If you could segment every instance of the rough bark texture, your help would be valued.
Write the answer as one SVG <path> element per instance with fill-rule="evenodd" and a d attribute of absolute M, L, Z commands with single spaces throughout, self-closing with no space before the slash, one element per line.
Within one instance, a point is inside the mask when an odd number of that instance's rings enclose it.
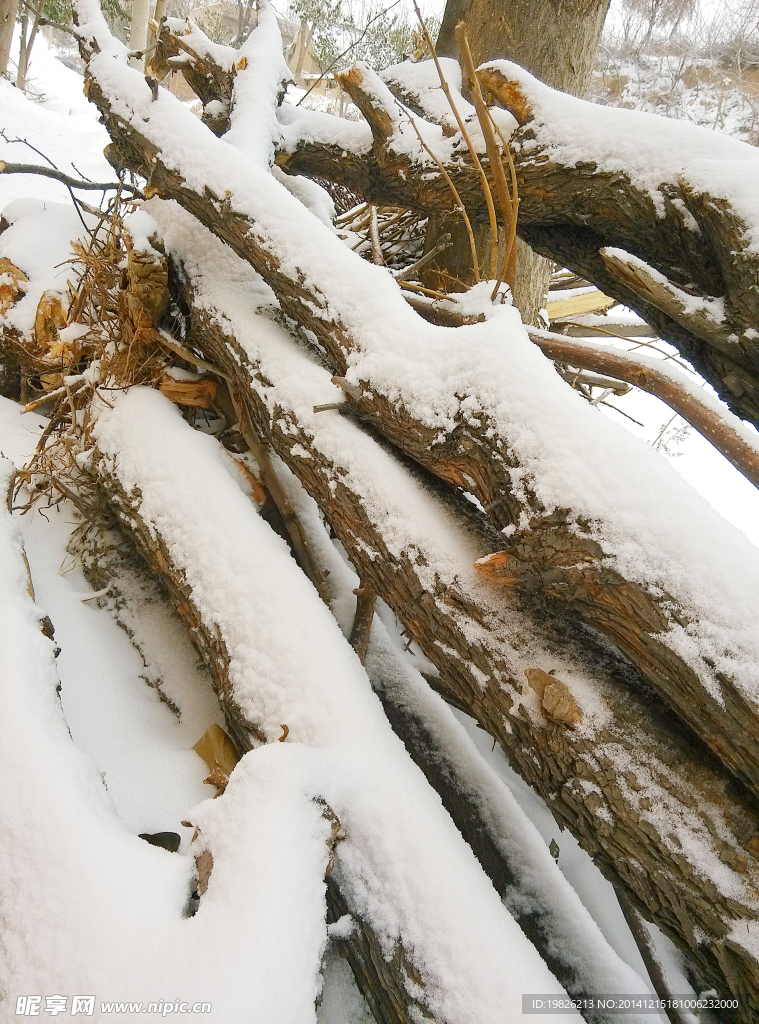
<path fill-rule="evenodd" d="M 517 464 L 506 439 L 492 434 L 487 410 L 483 410 L 478 428 L 464 422 L 441 440 L 439 433 L 409 414 L 401 398 L 387 399 L 376 385 L 364 383 L 347 387 L 346 396 L 354 411 L 412 459 L 445 482 L 475 494 L 498 530 L 513 524 L 525 510 L 532 521 L 529 531 L 511 536 L 511 546 L 485 574 L 516 589 L 525 606 L 576 623 L 585 623 L 603 636 L 678 713 L 738 777 L 759 794 L 759 709 L 748 704 L 729 680 L 721 680 L 726 703 L 720 705 L 681 658 L 665 645 L 670 622 L 678 622 L 688 611 L 668 608 L 665 601 L 650 596 L 640 586 L 624 579 L 602 562 L 607 553 L 593 539 L 574 536 L 558 515 L 543 517 L 543 509 L 533 500 L 524 509 L 510 489 L 510 472 Z M 90 80 L 89 96 L 97 102 L 124 163 L 150 178 L 150 187 L 164 197 L 175 199 L 258 271 L 273 289 L 285 313 L 317 336 L 334 371 L 344 373 L 356 344 L 338 314 L 291 273 L 283 271 L 271 246 L 257 237 L 248 220 L 230 209 L 229 201 L 206 190 L 202 194 L 188 187 L 181 174 L 165 165 L 159 152 L 111 110 L 96 81 Z"/>
<path fill-rule="evenodd" d="M 431 567 L 418 564 L 408 555 L 394 556 L 373 522 L 365 498 L 346 487 L 341 470 L 329 462 L 289 412 L 280 408 L 273 419 L 265 400 L 269 384 L 247 360 L 242 348 L 205 313 L 194 311 L 192 340 L 210 360 L 235 374 L 242 399 L 256 428 L 315 498 L 359 574 L 386 601 L 440 672 L 439 689 L 454 705 L 465 708 L 503 747 L 516 770 L 547 800 L 561 826 L 568 826 L 608 878 L 626 887 L 635 905 L 686 949 L 700 971 L 722 991 L 734 992 L 752 1012 L 759 1012 L 759 964 L 727 937 L 727 921 L 735 916 L 755 918 L 755 908 L 720 893 L 712 881 L 699 877 L 675 844 L 648 819 L 647 810 L 665 800 L 675 815 L 693 819 L 695 843 L 705 845 L 739 878 L 754 871 L 751 839 L 759 828 L 755 814 L 715 762 L 649 696 L 642 699 L 629 692 L 619 665 L 609 661 L 605 669 L 616 681 L 603 693 L 613 708 L 613 723 L 592 740 L 559 722 L 537 723 L 514 703 L 524 683 L 512 677 L 503 643 L 503 624 L 519 614 L 506 590 L 502 605 L 478 604 L 478 596 L 464 585 L 428 584 Z M 722 839 L 727 834 L 712 819 L 724 812 L 741 841 Z M 699 945 L 694 928 L 700 929 L 712 938 Z M 565 635 L 560 642 L 565 653 L 573 641 Z M 525 638 L 532 628 L 524 621 Z"/>
<path fill-rule="evenodd" d="M 165 22 L 160 29 L 154 53 L 150 56 L 150 72 L 159 82 L 173 71 L 180 71 L 190 87 L 200 99 L 204 108 L 201 120 L 219 137 L 229 129 L 229 115 L 235 72 L 234 65 L 231 71 L 225 71 L 206 54 L 200 54 L 193 50 L 180 32 L 172 31 Z M 206 38 L 199 28 L 187 24 L 187 32 L 192 31 L 196 37 Z M 215 103 L 209 110 L 208 103 Z"/>
<path fill-rule="evenodd" d="M 459 59 L 459 50 L 455 35 L 455 26 L 461 19 L 465 22 L 474 61 L 478 65 L 497 58 L 506 58 L 514 61 L 551 86 L 581 96 L 589 81 L 603 25 L 609 5 L 609 0 L 487 0 L 448 0 L 436 46 L 439 55 Z"/>

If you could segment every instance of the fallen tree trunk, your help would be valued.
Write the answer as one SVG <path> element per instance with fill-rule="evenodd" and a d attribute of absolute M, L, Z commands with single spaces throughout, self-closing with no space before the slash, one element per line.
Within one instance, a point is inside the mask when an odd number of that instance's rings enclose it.
<path fill-rule="evenodd" d="M 165 93 L 156 102 L 142 81 L 133 80 L 148 102 L 125 119 L 114 96 L 105 95 L 115 62 L 109 62 L 88 79 L 89 96 L 98 104 L 124 163 L 149 177 L 149 191 L 177 200 L 262 275 L 275 292 L 284 313 L 316 336 L 335 372 L 352 376 L 343 389 L 353 410 L 418 463 L 448 483 L 474 494 L 498 529 L 520 527 L 509 534 L 510 546 L 480 568 L 484 575 L 515 588 L 527 607 L 589 626 L 619 651 L 740 779 L 759 793 L 759 707 L 750 689 L 677 640 L 677 633 L 697 615 L 674 594 L 682 568 L 670 580 L 647 587 L 643 576 L 631 580 L 615 569 L 603 518 L 617 513 L 606 503 L 603 513 L 578 515 L 575 499 L 562 492 L 553 498 L 557 511 L 548 511 L 538 495 L 540 480 L 525 479 L 522 462 L 531 455 L 529 443 L 522 457 L 512 442 L 523 426 L 498 412 L 507 393 L 512 403 L 519 397 L 507 351 L 488 323 L 463 328 L 473 345 L 482 333 L 481 360 L 493 368 L 492 380 L 476 380 L 468 366 L 461 371 L 461 393 L 454 400 L 447 375 L 437 374 L 426 351 L 440 344 L 440 360 L 459 359 L 448 347 L 449 333 L 440 330 L 420 339 L 418 358 L 410 357 L 410 340 L 420 325 L 385 276 L 365 280 L 362 293 L 368 309 L 394 309 L 407 339 L 395 353 L 387 349 L 383 328 L 351 298 L 346 303 L 330 296 L 331 280 L 314 280 L 315 268 L 304 261 L 293 240 L 273 237 L 275 228 L 244 212 L 248 202 L 232 194 L 223 197 L 217 181 L 231 179 L 243 171 L 230 157 L 233 150 L 206 133 L 189 114 L 185 130 L 219 162 L 213 171 L 204 161 L 198 170 L 162 149 L 163 115 L 181 116 Z M 659 559 L 645 530 L 631 537 L 627 525 L 621 530 L 647 551 L 627 564 L 633 571 Z M 604 461 L 605 453 L 592 454 L 598 435 L 588 428 L 586 462 Z M 541 389 L 564 387 L 544 371 Z M 502 390 L 495 399 L 490 389 L 498 371 Z M 345 271 L 365 274 L 369 268 L 357 261 Z M 343 247 L 338 246 L 331 256 L 355 260 Z M 640 502 L 646 491 L 631 487 Z M 270 212 L 258 204 L 262 218 Z M 563 457 L 577 456 L 569 447 Z"/>
<path fill-rule="evenodd" d="M 401 738 L 411 758 L 420 767 L 511 913 L 569 994 L 644 990 L 644 984 L 619 960 L 593 925 L 540 835 L 517 804 L 511 792 L 482 757 L 451 710 L 394 644 L 380 616 L 374 613 L 363 659 L 370 681 L 396 734 Z M 351 620 L 350 641 L 357 648 L 367 620 L 366 609 L 371 600 L 369 585 L 354 589 L 356 578 L 330 540 L 316 505 L 287 470 L 288 488 L 319 559 L 329 575 L 333 612 L 346 632 L 346 622 Z M 597 1019 L 593 1012 L 585 1012 L 586 1019 Z M 351 613 L 355 594 L 355 613 Z"/>
<path fill-rule="evenodd" d="M 255 317 L 253 306 L 218 307 L 216 272 L 235 284 L 235 294 L 256 294 L 255 279 L 241 276 L 244 266 L 219 250 L 209 259 L 210 238 L 199 237 L 197 225 L 166 204 L 152 207 L 171 252 L 182 258 L 194 292 L 191 342 L 230 376 L 257 432 L 267 439 L 316 500 L 359 573 L 391 607 L 441 673 L 437 684 L 448 699 L 467 710 L 502 744 L 515 768 L 547 801 L 559 820 L 570 828 L 608 877 L 626 886 L 637 906 L 686 948 L 701 970 L 724 992 L 740 988 L 750 1002 L 754 967 L 734 964 L 743 957 L 722 921 L 736 914 L 754 919 L 753 898 L 741 909 L 716 880 L 726 870 L 735 878 L 754 872 L 751 848 L 726 839 L 724 809 L 747 844 L 757 827 L 753 814 L 715 764 L 698 752 L 691 739 L 673 732 L 673 720 L 648 699 L 636 698 L 617 683 L 603 683 L 614 663 L 592 671 L 565 636 L 561 655 L 539 635 L 506 592 L 483 589 L 470 565 L 488 541 L 486 532 L 475 544 L 450 534 L 452 522 L 430 498 L 424 498 L 397 465 L 345 418 L 334 411 L 314 414 L 304 402 L 329 404 L 329 374 L 311 363 L 266 316 Z M 555 667 L 557 680 L 576 680 L 568 686 L 582 709 L 582 729 L 573 729 L 565 719 L 552 720 L 532 687 L 525 684 L 524 673 L 537 663 Z M 682 853 L 696 842 L 700 864 L 712 863 L 705 876 Z M 669 836 L 673 820 L 688 828 L 676 845 Z M 694 928 L 721 938 L 699 945 Z M 661 827 L 652 808 L 669 808 Z M 445 546 L 430 541 L 442 531 L 449 538 Z M 582 698 L 588 685 L 596 696 Z"/>

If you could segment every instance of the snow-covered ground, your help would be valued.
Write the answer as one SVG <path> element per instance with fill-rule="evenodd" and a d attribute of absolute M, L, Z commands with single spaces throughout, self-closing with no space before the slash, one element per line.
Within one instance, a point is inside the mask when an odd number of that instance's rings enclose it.
<path fill-rule="evenodd" d="M 191 859 L 186 857 L 191 831 L 181 825 L 198 803 L 210 800 L 213 790 L 202 782 L 208 770 L 191 748 L 209 725 L 222 722 L 210 681 L 180 625 L 157 597 L 136 598 L 121 617 L 133 634 L 134 644 L 109 611 L 84 600 L 90 590 L 79 565 L 66 554 L 66 545 L 76 522 L 65 504 L 50 512 L 36 511 L 19 519 L 39 605 L 55 624 L 62 705 L 72 740 L 80 752 L 90 784 L 100 775 L 107 789 L 104 814 L 111 814 L 123 832 L 113 844 L 127 869 L 132 867 L 122 842 L 143 832 L 176 831 L 184 840 L 177 856 L 146 846 L 138 875 L 124 880 L 122 900 L 141 902 L 134 885 L 149 875 L 162 892 L 151 890 L 159 919 L 189 879 Z M 114 175 L 101 153 L 108 140 L 93 107 L 82 97 L 82 79 L 57 61 L 42 39 L 37 40 L 30 76 L 40 101 L 32 103 L 6 82 L 0 82 L 0 120 L 8 138 L 23 138 L 46 154 L 60 169 L 107 181 Z M 511 770 L 501 752 L 491 750 L 491 740 L 462 715 L 462 722 L 485 762 L 498 772 L 547 844 L 555 840 L 559 847 L 558 864 L 613 949 L 635 971 L 646 978 L 645 970 L 610 886 L 567 832 L 559 835 L 551 813 Z M 759 545 L 759 494 L 694 432 L 678 444 L 673 464 L 717 509 Z M 370 1017 L 343 959 L 329 953 L 319 1017 L 321 1024 L 361 1024 Z M 4 399 L 0 404 L 0 452 L 19 466 L 31 455 L 44 421 L 32 413 L 20 418 L 17 407 Z M 41 177 L 0 175 L 0 212 L 11 200 L 32 197 L 45 201 L 67 202 L 69 197 L 64 187 Z M 638 392 L 616 403 L 647 426 L 629 428 L 650 441 L 670 417 L 666 407 Z M 690 992 L 677 955 L 662 936 L 656 935 L 657 946 L 670 971 L 673 992 Z M 85 888 L 60 905 L 64 909 L 100 895 L 114 909 L 119 906 L 113 879 L 98 879 L 89 896 Z M 0 143 L 0 160 L 37 163 L 40 158 L 22 143 Z M 126 992 L 122 981 L 118 992 L 98 992 L 101 998 L 141 998 L 140 991 Z M 53 907 L 49 917 L 51 931 L 58 925 Z M 221 1024 L 232 1024 L 231 1019 L 213 1016 Z M 392 616 L 384 616 L 392 632 Z M 8 1020 L 16 1009 L 8 1004 Z"/>

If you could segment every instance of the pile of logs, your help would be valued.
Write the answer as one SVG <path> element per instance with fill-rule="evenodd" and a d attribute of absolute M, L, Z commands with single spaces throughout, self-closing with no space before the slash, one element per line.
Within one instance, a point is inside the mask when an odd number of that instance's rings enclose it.
<path fill-rule="evenodd" d="M 700 984 L 739 1000 L 746 1021 L 759 1016 L 759 963 L 750 941 L 759 919 L 759 708 L 729 676 L 719 675 L 721 699 L 670 639 L 692 613 L 681 602 L 617 571 L 594 523 L 576 521 L 570 509 L 546 510 L 533 487 L 519 485 L 524 470 L 493 409 L 481 408 L 476 420 L 457 412 L 453 429 L 436 427 L 419 415 L 414 396 L 362 375 L 366 336 L 361 314 L 327 294 L 309 267 L 287 259 L 238 187 L 246 163 L 223 138 L 238 115 L 236 79 L 249 71 L 245 54 L 220 64 L 196 27 L 164 21 L 148 79 L 123 65 L 138 101 L 128 110 L 108 69 L 111 41 L 90 0 L 76 6 L 88 97 L 96 103 L 112 139 L 111 163 L 144 179 L 153 231 L 147 247 L 114 212 L 112 264 L 123 270 L 104 281 L 91 260 L 76 292 L 58 305 L 41 303 L 31 338 L 6 329 L 0 338 L 3 361 L 45 395 L 23 389 L 22 402 L 58 401 L 54 422 L 87 449 L 94 444 L 86 411 L 100 384 L 153 386 L 192 417 L 203 411 L 228 449 L 250 453 L 252 495 L 327 605 L 336 600 L 322 535 L 299 514 L 285 484 L 290 472 L 314 501 L 361 579 L 350 642 L 365 661 L 377 596 L 382 598 L 433 666 L 428 685 L 484 728 L 616 887 L 627 910 L 653 921 L 684 951 Z M 511 140 L 520 200 L 517 232 L 534 247 L 635 309 L 694 363 L 736 413 L 759 424 L 759 350 L 749 330 L 755 318 L 756 260 L 741 244 L 738 218 L 671 182 L 661 186 L 670 199 L 663 217 L 622 173 L 614 177 L 615 203 L 608 203 L 609 176 L 585 165 L 562 166 L 526 142 L 535 137 L 534 117 L 524 94 L 497 69 L 477 72 L 485 96 L 515 116 L 520 125 Z M 345 228 L 384 203 L 387 232 L 433 215 L 454 220 L 462 204 L 475 224 L 488 216 L 478 171 L 464 144 L 446 167 L 420 166 L 393 148 L 398 112 L 386 102 L 394 87 L 363 66 L 341 74 L 341 82 L 366 119 L 353 150 L 331 115 L 279 116 L 287 130 L 271 141 L 274 169 L 346 186 L 368 205 L 341 220 Z M 224 636 L 205 618 L 164 538 L 142 520 L 139 490 L 127 491 L 108 459 L 96 455 L 79 467 L 162 582 L 210 668 L 237 755 L 271 739 L 235 695 Z M 503 897 L 520 882 L 470 781 L 459 777 L 423 707 L 411 707 L 369 659 L 366 666 L 391 723 Z M 759 487 L 759 455 L 728 415 L 703 404 L 676 376 L 612 350 L 535 330 L 531 338 L 553 360 L 652 390 L 700 426 Z M 338 875 L 328 879 L 328 909 L 335 920 L 349 910 L 361 925 L 346 942 L 348 960 L 378 1022 L 418 1019 L 425 968 L 401 945 L 391 960 L 383 956 L 371 916 L 352 907 Z M 162 144 L 160 110 L 173 99 L 155 81 L 179 68 L 205 105 L 202 126 L 176 101 L 169 114 L 208 136 L 213 170 Z M 478 318 L 419 284 L 396 297 L 412 330 L 417 317 L 466 332 Z M 539 909 L 519 921 L 569 992 L 589 984 L 558 952 Z M 677 288 L 685 282 L 709 296 L 726 294 L 727 322 L 719 328 L 677 304 Z M 1 266 L 0 311 L 10 310 L 25 286 L 22 270 Z M 401 101 L 430 123 L 442 123 L 425 96 L 402 93 Z M 80 322 L 91 328 L 71 352 L 62 349 L 59 330 Z M 294 371 L 313 384 L 314 410 L 305 409 L 291 385 Z M 621 245 L 657 270 L 653 276 L 603 251 Z M 412 499 L 398 540 L 396 482 Z M 699 234 L 682 229 L 682 203 L 703 227 Z M 376 265 L 382 257 L 378 228 L 364 248 Z M 269 359 L 267 344 L 300 354 Z M 279 82 L 273 83 L 272 109 L 283 103 Z M 430 519 L 451 544 L 429 537 Z M 482 153 L 482 164 L 496 192 L 494 169 Z M 410 278 L 397 260 L 385 273 Z M 229 279 L 248 303 L 230 300 Z M 97 359 L 101 376 L 80 376 Z M 364 452 L 360 469 L 346 454 Z M 77 487 L 62 479 L 68 498 Z"/>

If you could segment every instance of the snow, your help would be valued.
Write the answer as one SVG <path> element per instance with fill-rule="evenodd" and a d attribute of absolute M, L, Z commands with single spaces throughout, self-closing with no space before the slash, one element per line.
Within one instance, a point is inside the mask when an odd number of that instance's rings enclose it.
<path fill-rule="evenodd" d="M 696 125 L 636 110 L 600 106 L 565 94 L 544 85 L 517 64 L 498 59 L 482 66 L 498 70 L 507 80 L 517 82 L 535 118 L 531 123 L 535 140 L 521 144 L 536 150 L 546 146 L 554 159 L 571 166 L 579 162 L 593 162 L 602 170 L 627 174 L 634 185 L 648 193 L 660 214 L 664 214 L 664 201 L 658 186 L 683 179 L 694 187 L 715 197 L 726 196 L 753 226 L 759 224 L 759 205 L 755 200 L 759 153 L 756 147 Z"/>
<path fill-rule="evenodd" d="M 751 702 L 759 702 L 759 642 L 754 625 L 759 618 L 759 599 L 753 582 L 759 569 L 759 554 L 710 510 L 665 462 L 621 428 L 610 427 L 557 377 L 551 365 L 530 342 L 513 307 L 491 307 L 488 321 L 451 331 L 424 323 L 406 304 L 396 284 L 384 270 L 359 260 L 314 218 L 303 218 L 302 207 L 273 179 L 209 133 L 175 98 L 162 90 L 156 103 L 140 75 L 116 59 L 101 31 L 101 52 L 92 57 L 91 67 L 116 112 L 129 119 L 138 131 L 162 149 L 162 158 L 200 192 L 209 188 L 229 204 L 230 210 L 250 218 L 259 242 L 274 252 L 283 274 L 298 279 L 323 299 L 323 314 L 342 325 L 354 345 L 347 377 L 404 404 L 410 414 L 440 433 L 450 431 L 460 418 L 485 417 L 498 436 L 507 440 L 521 467 L 511 473 L 516 493 L 524 497 L 530 487 L 546 509 L 569 508 L 594 524 L 596 537 L 613 556 L 611 563 L 624 577 L 667 592 L 699 622 L 698 627 L 673 626 L 666 639 L 696 672 L 707 690 L 719 699 L 719 687 L 713 668 L 731 677 Z M 79 0 L 83 19 L 93 16 L 94 0 Z M 695 127 L 674 125 L 675 132 L 700 133 Z M 598 107 L 600 114 L 629 114 Z M 741 153 L 750 147 L 730 142 Z M 529 525 L 526 511 L 520 527 Z M 675 149 L 667 136 L 667 152 Z"/>
<path fill-rule="evenodd" d="M 7 727 L 0 759 L 4 789 L 0 805 L 0 905 L 4 924 L 0 958 L 10 1020 L 18 993 L 95 993 L 98 1020 L 101 1001 L 123 999 L 209 1001 L 213 1010 L 204 1018 L 222 1024 L 242 1024 L 256 1005 L 263 1020 L 288 1024 L 315 1020 L 314 1003 L 320 988 L 320 961 L 326 938 L 323 883 L 329 828 L 308 795 L 312 766 L 299 747 L 269 747 L 252 763 L 241 764 L 223 800 L 212 800 L 202 782 L 206 768 L 189 747 L 219 710 L 206 683 L 204 707 L 198 670 L 180 656 L 190 646 L 178 623 L 157 625 L 164 667 L 174 657 L 174 698 L 182 688 L 182 723 L 139 681 L 134 650 L 108 614 L 78 601 L 85 581 L 58 575 L 49 562 L 58 537 L 71 529 L 62 516 L 49 513 L 52 529 L 25 522 L 39 599 L 56 615 L 61 653 L 56 663 L 53 643 L 39 632 L 40 612 L 28 596 L 19 529 L 2 507 L 0 529 L 0 712 Z M 185 918 L 193 868 L 192 858 L 165 852 L 137 838 L 137 830 L 177 829 L 179 817 L 190 817 L 204 830 L 192 853 L 204 843 L 214 847 L 213 881 L 195 918 Z M 38 417 L 19 418 L 17 406 L 2 401 L 2 447 L 27 456 L 41 423 Z M 4 493 L 9 463 L 0 462 Z M 86 687 L 88 701 L 79 701 L 76 687 Z M 150 638 L 152 630 L 137 626 L 138 634 Z M 156 609 L 146 612 L 155 627 Z M 136 1011 L 123 1019 L 143 1019 Z"/>
<path fill-rule="evenodd" d="M 208 57 L 222 70 L 231 71 L 240 56 L 240 51 L 228 45 L 213 42 L 194 21 L 169 16 L 166 20 L 167 28 L 177 36 L 181 36 L 191 51 L 201 57 Z M 170 59 L 176 66 L 180 66 L 188 58 L 182 54 Z"/>
<path fill-rule="evenodd" d="M 3 606 L 0 680 L 24 679 L 24 704 L 0 683 L 5 718 L 20 724 L 3 752 L 6 801 L 0 801 L 18 858 L 1 866 L 0 882 L 14 922 L 0 956 L 29 990 L 91 990 L 95 981 L 104 997 L 135 996 L 135 982 L 163 999 L 180 990 L 214 1000 L 213 1019 L 226 1024 L 249 1018 L 251 998 L 267 998 L 266 971 L 270 969 L 287 998 L 271 1008 L 270 1020 L 311 1019 L 320 951 L 328 940 L 322 925 L 325 828 L 309 797 L 315 779 L 346 795 L 334 778 L 344 770 L 294 744 L 271 744 L 244 761 L 223 799 L 210 802 L 204 767 L 188 748 L 194 729 L 218 713 L 209 693 L 195 703 L 192 693 L 201 676 L 179 630 L 156 605 L 140 608 L 138 587 L 121 618 L 140 634 L 147 668 L 106 613 L 78 600 L 87 587 L 77 572 L 57 578 L 67 512 L 54 514 L 52 540 L 42 520 L 22 524 L 40 601 L 56 622 L 63 707 L 81 754 L 70 740 L 55 694 L 56 676 L 48 642 L 36 631 L 36 614 L 24 597 L 26 580 L 18 564 L 18 541 L 2 519 Z M 4 122 L 44 147 L 68 171 L 72 162 L 100 181 L 114 177 L 98 153 L 107 140 L 93 109 L 81 96 L 81 78 L 65 69 L 64 84 L 44 106 L 33 105 L 0 81 Z M 203 842 L 214 847 L 214 875 L 200 915 L 183 921 L 191 868 L 186 858 L 152 848 L 133 837 L 135 831 L 158 831 L 190 815 L 190 803 L 206 799 L 192 819 L 203 823 Z M 405 478 L 380 459 L 389 485 L 375 492 L 376 507 L 384 517 L 388 494 L 396 492 L 390 515 L 399 551 L 414 538 L 415 524 L 424 523 L 439 554 L 449 530 L 432 502 L 415 497 Z M 63 187 L 46 179 L 4 175 L 0 180 L 2 198 L 37 196 L 44 202 L 23 209 L 58 247 L 82 228 L 74 214 L 50 210 L 49 199 L 66 197 Z M 272 343 L 271 370 L 287 370 L 288 394 L 304 418 L 314 403 L 339 397 L 324 372 L 309 373 L 309 362 L 280 354 L 258 317 L 253 330 L 262 330 L 261 348 Z M 345 963 L 331 952 L 319 1019 L 361 1021 L 366 1011 L 344 973 Z M 224 280 L 223 305 L 237 287 L 249 290 L 230 304 L 240 319 L 273 299 L 270 292 L 234 258 L 219 261 L 208 289 Z M 326 451 L 343 456 L 357 483 L 367 483 L 360 464 L 365 454 L 335 413 L 309 419 Z M 0 450 L 16 459 L 28 454 L 43 423 L 37 416 L 18 417 L 17 408 L 2 402 Z M 534 865 L 526 865 L 556 904 L 557 922 L 576 906 L 536 844 Z M 298 111 L 294 127 L 308 117 L 348 148 L 372 143 L 365 125 Z M 439 719 L 461 769 L 485 784 L 488 773 L 444 716 Z M 494 812 L 529 843 L 529 829 L 492 779 L 486 784 Z M 597 951 L 600 969 L 625 975 L 581 909 L 583 949 Z M 180 723 L 138 679 L 140 672 L 161 680 L 175 703 L 185 702 Z M 294 847 L 303 851 L 294 900 L 278 900 L 290 880 Z M 597 875 L 591 868 L 581 897 L 598 918 Z M 464 545 L 448 557 L 452 577 L 478 555 Z M 750 573 L 738 565 L 745 547 L 735 543 L 721 580 L 737 567 L 739 581 Z M 686 523 L 686 501 L 669 533 L 654 517 L 658 533 L 647 551 Z M 5 231 L 0 244 L 19 244 L 19 258 L 34 258 L 33 246 Z M 550 387 L 533 406 L 536 420 L 558 399 Z M 37 161 L 24 147 L 2 147 L 0 158 Z M 697 540 L 705 541 L 716 519 L 696 515 Z M 347 273 L 330 248 L 324 276 Z M 50 251 L 31 276 L 49 275 L 56 258 Z M 520 344 L 511 320 L 498 343 Z M 224 843 L 229 832 L 249 843 L 242 852 Z M 263 201 L 274 206 L 285 202 L 270 184 Z M 618 918 L 606 933 L 612 944 L 622 943 Z M 398 677 L 413 695 L 414 674 L 398 670 Z M 47 49 L 40 38 L 33 59 L 43 66 Z M 298 943 L 299 965 L 280 953 Z M 182 226 L 166 215 L 163 225 L 178 233 Z M 44 74 L 52 75 L 60 65 L 51 55 Z M 233 327 L 255 352 L 240 320 Z M 112 751 L 108 739 L 123 727 L 124 733 Z M 346 280 L 337 297 L 344 303 L 351 286 Z M 205 242 L 199 236 L 195 250 L 202 261 Z M 322 233 L 308 249 L 312 254 L 324 240 Z M 683 556 L 692 556 L 695 545 L 683 545 Z M 398 325 L 380 320 L 392 336 Z M 639 502 L 631 521 L 643 521 Z M 607 430 L 606 421 L 596 421 L 596 433 Z M 563 838 L 560 863 L 571 840 Z M 272 388 L 272 405 L 284 395 Z M 264 932 L 274 953 L 260 944 Z M 54 932 L 50 921 L 66 923 Z M 608 505 L 620 496 L 614 487 Z"/>
<path fill-rule="evenodd" d="M 57 60 L 41 33 L 33 46 L 29 75 L 31 87 L 42 89 L 42 101 L 34 104 L 4 79 L 0 79 L 0 102 L 3 111 L 2 126 L 9 139 L 26 139 L 38 148 L 62 171 L 78 178 L 80 173 L 95 181 L 114 181 L 114 172 L 101 153 L 110 140 L 103 126 L 98 123 L 97 110 L 84 98 L 82 77 Z M 68 201 L 69 195 L 64 185 L 51 179 L 28 175 L 0 175 L 0 192 L 4 206 L 10 199 L 36 197 L 45 200 Z M 21 143 L 0 139 L 0 160 L 19 163 L 44 164 L 45 159 Z"/>
<path fill-rule="evenodd" d="M 203 619 L 224 637 L 229 657 L 229 673 L 235 704 L 270 742 L 244 756 L 241 787 L 254 794 L 263 769 L 277 776 L 276 765 L 291 758 L 302 765 L 311 797 L 323 797 L 341 820 L 347 838 L 338 846 L 336 875 L 354 908 L 371 922 L 388 956 L 400 940 L 423 977 L 430 1006 L 443 1020 L 479 1023 L 503 1021 L 504 1007 L 518 1006 L 522 991 L 562 991 L 504 908 L 476 861 L 390 728 L 359 663 L 331 615 L 289 555 L 287 545 L 263 522 L 231 476 L 227 461 L 216 441 L 190 430 L 170 403 L 154 390 L 133 389 L 100 413 L 95 426 L 96 443 L 128 494 L 139 487 L 141 516 L 163 539 L 171 559 L 182 571 Z M 228 822 L 214 830 L 209 845 L 227 850 L 235 838 Z M 207 806 L 199 820 L 204 838 L 210 811 Z M 277 745 L 284 723 L 289 727 L 287 744 Z M 247 788 L 248 775 L 259 780 Z"/>

